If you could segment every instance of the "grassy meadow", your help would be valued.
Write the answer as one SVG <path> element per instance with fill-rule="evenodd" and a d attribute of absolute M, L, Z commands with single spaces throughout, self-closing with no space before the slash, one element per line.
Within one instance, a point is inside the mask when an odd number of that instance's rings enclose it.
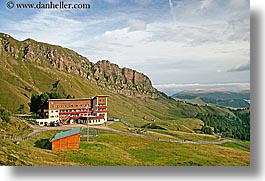
<path fill-rule="evenodd" d="M 23 141 L 18 145 L 14 144 L 11 140 L 0 140 L 0 165 L 32 165 L 36 166 L 41 165 L 68 165 L 109 166 L 182 166 L 231 166 L 245 166 L 250 165 L 250 154 L 249 150 L 245 150 L 240 147 L 228 144 L 222 145 L 200 145 L 173 143 L 160 142 L 134 136 L 115 133 L 103 131 L 99 131 L 99 136 L 96 142 L 81 142 L 79 151 L 54 151 L 50 149 L 51 145 L 49 141 L 58 131 L 46 131 L 28 141 Z"/>
<path fill-rule="evenodd" d="M 3 135 L 7 135 L 18 136 L 25 137 L 26 136 L 34 130 L 28 126 L 17 118 L 13 117 L 10 117 L 10 123 L 6 123 L 0 120 L 0 134 Z"/>

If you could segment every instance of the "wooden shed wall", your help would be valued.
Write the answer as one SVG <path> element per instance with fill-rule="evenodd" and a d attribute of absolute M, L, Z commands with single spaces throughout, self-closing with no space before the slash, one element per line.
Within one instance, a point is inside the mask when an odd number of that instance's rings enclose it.
<path fill-rule="evenodd" d="M 76 134 L 76 135 L 69 136 L 64 138 L 59 139 L 52 142 L 52 150 L 78 150 L 80 145 L 80 134 Z"/>

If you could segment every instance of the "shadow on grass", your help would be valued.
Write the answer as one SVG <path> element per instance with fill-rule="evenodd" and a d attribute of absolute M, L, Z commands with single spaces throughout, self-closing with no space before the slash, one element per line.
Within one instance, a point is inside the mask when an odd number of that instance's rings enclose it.
<path fill-rule="evenodd" d="M 41 139 L 39 140 L 34 143 L 34 147 L 37 147 L 43 149 L 51 150 L 52 149 L 52 145 L 50 141 L 48 140 L 50 139 Z"/>

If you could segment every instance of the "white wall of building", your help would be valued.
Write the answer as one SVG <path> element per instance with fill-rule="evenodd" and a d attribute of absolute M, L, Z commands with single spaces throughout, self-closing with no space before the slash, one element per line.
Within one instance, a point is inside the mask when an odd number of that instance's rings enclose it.
<path fill-rule="evenodd" d="M 52 118 L 54 119 L 50 118 L 46 118 L 48 119 L 36 119 L 36 121 L 39 125 L 40 126 L 50 125 L 50 124 L 55 122 L 59 122 L 59 118 Z"/>
<path fill-rule="evenodd" d="M 59 112 L 61 111 L 57 110 L 49 110 L 49 119 L 50 119 L 58 118 L 59 120 Z"/>

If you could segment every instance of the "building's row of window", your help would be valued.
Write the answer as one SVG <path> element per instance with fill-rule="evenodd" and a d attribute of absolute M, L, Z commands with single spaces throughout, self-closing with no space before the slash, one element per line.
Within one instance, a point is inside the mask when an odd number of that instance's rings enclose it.
<path fill-rule="evenodd" d="M 54 111 L 52 109 L 51 113 L 57 112 L 56 113 L 60 112 L 58 111 L 60 110 L 56 110 Z"/>
<path fill-rule="evenodd" d="M 50 126 L 51 123 L 49 122 L 39 122 L 39 125 L 42 126 Z"/>
<path fill-rule="evenodd" d="M 90 116 L 92 114 L 78 114 L 81 116 Z"/>
<path fill-rule="evenodd" d="M 69 110 L 60 110 L 61 113 L 62 112 L 73 112 L 86 111 L 91 111 L 93 110 L 81 109 L 69 109 L 71 110 L 67 109 Z M 56 111 L 51 110 L 51 113 L 57 112 L 55 113 L 59 112 L 59 110 L 54 110 Z"/>
<path fill-rule="evenodd" d="M 106 106 L 105 102 L 104 104 L 98 104 L 98 106 Z"/>
<path fill-rule="evenodd" d="M 104 105 L 106 104 L 106 101 L 99 100 L 98 102 L 98 106 L 99 104 Z"/>
<path fill-rule="evenodd" d="M 108 109 L 106 108 L 98 108 L 98 111 L 106 111 Z"/>
<path fill-rule="evenodd" d="M 102 119 L 98 120 L 86 120 L 80 121 L 80 120 L 76 122 L 79 123 L 90 123 L 88 124 L 96 123 L 100 123 L 104 121 L 105 120 Z"/>
<path fill-rule="evenodd" d="M 73 103 L 72 105 L 66 104 L 68 105 L 51 105 L 51 108 L 60 108 L 65 107 L 63 108 L 69 107 L 67 108 L 71 107 L 74 107 Z M 79 104 L 81 105 L 76 104 L 75 107 L 80 107 L 78 106 L 83 107 L 88 107 L 91 105 L 87 104 L 83 104 L 85 105 Z"/>
<path fill-rule="evenodd" d="M 51 114 L 51 118 L 58 117 L 60 116 L 58 115 L 54 115 L 56 116 L 52 115 Z"/>
<path fill-rule="evenodd" d="M 90 120 L 89 123 L 100 123 L 102 121 L 98 120 Z"/>

